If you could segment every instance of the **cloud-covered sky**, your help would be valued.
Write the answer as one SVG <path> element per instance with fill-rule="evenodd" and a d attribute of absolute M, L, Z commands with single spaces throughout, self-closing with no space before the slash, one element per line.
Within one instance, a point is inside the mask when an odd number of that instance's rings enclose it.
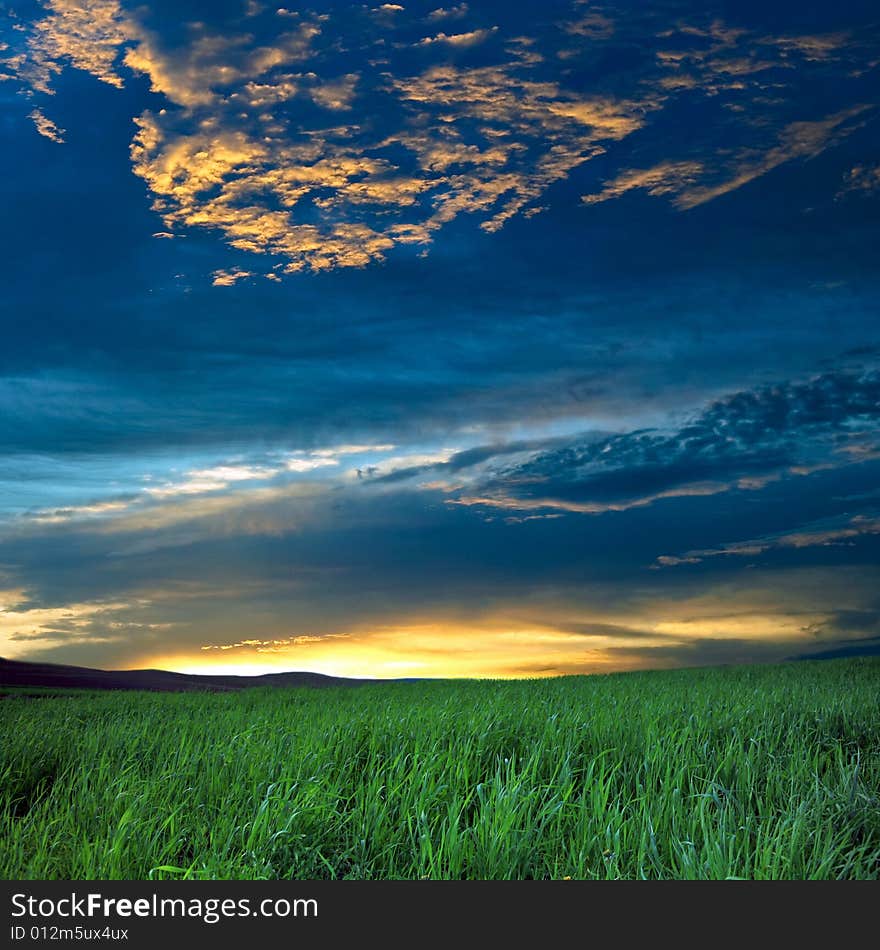
<path fill-rule="evenodd" d="M 365 676 L 530 675 L 753 661 L 877 650 L 880 636 L 880 24 L 874 3 L 502 2 L 275 5 L 256 0 L 24 0 L 0 4 L 0 190 L 4 207 L 0 419 L 0 653 L 5 656 L 113 667 L 300 669 Z"/>

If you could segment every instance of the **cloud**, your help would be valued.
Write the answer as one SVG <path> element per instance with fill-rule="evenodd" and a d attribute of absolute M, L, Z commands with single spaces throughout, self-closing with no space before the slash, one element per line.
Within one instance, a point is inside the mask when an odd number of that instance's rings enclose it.
<path fill-rule="evenodd" d="M 364 479 L 377 483 L 385 483 L 406 480 L 416 473 L 435 470 L 457 454 L 457 450 L 453 448 L 443 448 L 430 453 L 417 453 L 398 456 L 384 459 L 370 466 L 356 469 L 355 473 L 358 479 Z"/>
<path fill-rule="evenodd" d="M 212 275 L 213 279 L 211 283 L 215 286 L 229 287 L 233 286 L 239 281 L 256 275 L 252 272 L 241 268 L 234 268 L 230 270 L 219 269 L 214 271 Z"/>
<path fill-rule="evenodd" d="M 135 173 L 144 178 L 156 196 L 155 207 L 170 230 L 196 226 L 221 229 L 235 249 L 287 257 L 286 272 L 360 266 L 381 258 L 396 245 L 431 243 L 434 232 L 463 212 L 488 215 L 481 227 L 495 232 L 550 185 L 602 150 L 599 142 L 621 139 L 641 126 L 647 104 L 570 96 L 551 85 L 514 80 L 503 68 L 465 69 L 445 65 L 408 80 L 390 79 L 390 86 L 402 103 L 422 110 L 456 109 L 462 129 L 444 119 L 420 130 L 407 128 L 365 148 L 364 143 L 352 141 L 349 129 L 329 130 L 301 144 L 220 131 L 169 137 L 160 116 L 145 114 L 136 120 L 140 128 L 132 148 Z M 466 141 L 463 128 L 474 120 L 501 125 L 501 136 L 488 129 L 481 145 Z M 320 206 L 323 217 L 314 223 L 296 224 L 295 209 L 311 204 Z M 411 158 L 408 170 L 378 154 L 392 146 L 404 148 Z M 364 212 L 377 212 L 392 219 L 378 228 L 361 220 Z M 274 196 L 271 209 L 254 196 Z"/>
<path fill-rule="evenodd" d="M 449 34 L 441 32 L 432 37 L 425 37 L 419 41 L 419 45 L 426 46 L 439 43 L 454 47 L 465 48 L 475 46 L 484 42 L 498 31 L 498 26 L 489 29 L 485 28 L 459 34 Z"/>
<path fill-rule="evenodd" d="M 333 458 L 350 455 L 376 453 L 383 453 L 395 450 L 397 446 L 389 443 L 381 444 L 344 444 L 323 448 L 314 449 L 309 451 L 309 455 L 321 458 Z"/>
<path fill-rule="evenodd" d="M 794 122 L 785 127 L 779 137 L 779 143 L 756 160 L 749 158 L 745 152 L 733 163 L 732 174 L 717 184 L 685 188 L 674 201 L 677 207 L 684 209 L 692 208 L 730 192 L 773 170 L 783 164 L 796 159 L 811 159 L 833 146 L 864 124 L 867 112 L 874 107 L 866 104 L 861 104 L 833 114 L 822 120 Z"/>
<path fill-rule="evenodd" d="M 426 252 L 440 231 L 461 215 L 473 216 L 483 230 L 493 234 L 515 217 L 540 214 L 547 189 L 647 126 L 681 97 L 694 93 L 719 100 L 708 138 L 692 155 L 662 156 L 644 168 L 619 169 L 586 202 L 608 201 L 635 189 L 670 198 L 679 209 L 692 208 L 732 191 L 788 162 L 812 158 L 841 141 L 868 119 L 868 104 L 853 105 L 821 118 L 785 119 L 785 92 L 798 82 L 797 70 L 855 69 L 870 48 L 844 33 L 769 37 L 716 19 L 668 26 L 657 13 L 623 26 L 607 13 L 572 3 L 561 21 L 557 14 L 535 17 L 529 36 L 500 22 L 490 28 L 472 23 L 467 3 L 436 9 L 426 15 L 430 24 L 455 20 L 456 27 L 424 36 L 424 21 L 397 4 L 358 8 L 345 15 L 265 9 L 257 4 L 223 23 L 193 22 L 178 36 L 158 28 L 146 7 L 123 8 L 116 0 L 97 0 L 86 9 L 67 0 L 53 0 L 29 26 L 24 52 L 5 59 L 30 96 L 51 94 L 65 67 L 80 69 L 119 89 L 136 75 L 146 77 L 163 104 L 133 117 L 138 130 L 131 147 L 132 170 L 146 183 L 166 234 L 208 229 L 237 251 L 273 257 L 269 279 L 288 273 L 362 267 L 383 260 L 395 249 Z M 566 63 L 588 57 L 599 45 L 631 41 L 636 24 L 652 67 L 635 70 L 625 82 L 613 71 L 601 86 L 586 86 Z M 741 110 L 739 125 L 750 141 L 729 149 L 731 110 Z M 234 284 L 236 271 L 224 266 L 214 271 L 218 287 Z M 413 72 L 412 43 L 422 46 L 428 63 Z M 388 43 L 390 17 L 394 23 L 412 42 Z M 468 66 L 448 62 L 455 49 L 467 53 Z M 42 110 L 41 133 L 54 128 Z M 339 74 L 342 51 L 349 71 Z M 327 124 L 336 113 L 346 124 Z M 507 44 L 486 43 L 495 35 Z"/>
<path fill-rule="evenodd" d="M 25 590 L 0 590 L 0 648 L 3 656 L 11 658 L 25 654 L 34 644 L 43 641 L 57 641 L 66 643 L 103 641 L 123 638 L 135 627 L 143 628 L 145 624 L 136 622 L 131 616 L 133 604 L 126 602 L 102 601 L 64 604 L 59 606 L 47 606 L 33 603 Z M 167 629 L 167 625 L 155 624 L 147 628 L 155 630 Z"/>
<path fill-rule="evenodd" d="M 729 543 L 716 548 L 692 550 L 681 556 L 660 555 L 656 560 L 657 567 L 665 567 L 700 563 L 707 559 L 721 556 L 754 557 L 769 551 L 783 549 L 799 549 L 818 546 L 837 546 L 850 543 L 865 536 L 880 534 L 880 518 L 863 515 L 859 515 L 846 519 L 837 519 L 837 524 L 819 523 L 793 531 L 749 540 Z"/>
<path fill-rule="evenodd" d="M 593 11 L 564 24 L 565 31 L 573 36 L 582 37 L 589 39 L 606 39 L 614 33 L 615 27 L 614 21 L 609 17 L 597 11 Z"/>
<path fill-rule="evenodd" d="M 52 94 L 54 79 L 66 63 L 77 69 L 86 71 L 101 81 L 117 88 L 122 88 L 124 84 L 118 70 L 118 60 L 122 50 L 132 37 L 131 23 L 116 0 L 91 0 L 86 4 L 73 0 L 48 0 L 44 3 L 47 15 L 34 21 L 26 55 L 19 68 L 19 74 L 35 92 Z"/>
<path fill-rule="evenodd" d="M 609 512 L 619 512 L 647 506 L 664 499 L 686 497 L 700 497 L 722 493 L 730 489 L 733 485 L 721 483 L 694 484 L 619 501 L 576 501 L 553 495 L 552 491 L 546 494 L 537 493 L 535 497 L 518 497 L 501 493 L 481 496 L 461 495 L 446 502 L 451 505 L 462 505 L 467 507 L 498 508 L 507 511 L 530 511 L 548 509 L 569 513 L 588 514 L 599 514 Z"/>
<path fill-rule="evenodd" d="M 134 526 L 175 524 L 239 507 L 245 508 L 252 502 L 258 505 L 301 495 L 303 483 L 298 475 L 321 475 L 338 483 L 351 480 L 354 470 L 341 474 L 340 463 L 357 456 L 369 461 L 376 471 L 396 471 L 398 467 L 418 461 L 435 462 L 448 457 L 448 451 L 439 454 L 383 458 L 397 447 L 391 443 L 336 444 L 309 450 L 261 452 L 259 459 L 251 462 L 239 458 L 190 469 L 159 478 L 149 473 L 133 480 L 130 472 L 125 495 L 117 490 L 112 496 L 75 504 L 26 510 L 4 517 L 5 526 L 19 535 L 60 525 L 82 530 L 95 529 L 110 532 L 128 531 Z M 221 500 L 205 499 L 210 495 L 224 495 Z M 258 488 L 250 488 L 249 483 L 265 483 Z M 114 479 L 114 485 L 119 488 L 120 482 Z"/>
<path fill-rule="evenodd" d="M 285 653 L 289 648 L 314 643 L 325 643 L 331 640 L 349 638 L 350 634 L 323 634 L 319 636 L 299 635 L 289 637 L 266 639 L 247 639 L 229 643 L 201 645 L 200 649 L 204 652 L 217 651 L 241 651 L 261 653 Z"/>
<path fill-rule="evenodd" d="M 358 73 L 352 73 L 333 81 L 327 81 L 313 87 L 310 92 L 313 101 L 327 110 L 342 111 L 351 109 L 359 77 Z"/>
<path fill-rule="evenodd" d="M 765 41 L 775 46 L 786 53 L 796 53 L 809 62 L 820 62 L 835 58 L 852 43 L 851 33 L 844 31 L 839 32 L 813 35 L 770 37 Z"/>
<path fill-rule="evenodd" d="M 795 590 L 776 564 L 770 577 L 748 572 L 742 584 L 699 581 L 688 571 L 653 573 L 644 569 L 673 539 L 686 539 L 679 550 L 697 548 L 691 539 L 758 524 L 743 498 L 713 504 L 709 495 L 699 507 L 679 505 L 674 515 L 635 506 L 588 523 L 572 517 L 510 522 L 501 516 L 488 523 L 403 482 L 335 481 L 263 482 L 243 476 L 225 490 L 140 501 L 127 510 L 59 525 L 38 525 L 39 533 L 15 537 L 8 529 L 0 546 L 0 564 L 16 564 L 9 587 L 25 580 L 59 604 L 152 602 L 148 609 L 103 620 L 176 625 L 148 640 L 142 628 L 131 627 L 126 638 L 103 642 L 63 640 L 18 645 L 32 656 L 85 663 L 187 667 L 210 663 L 344 671 L 351 675 L 392 675 L 397 663 L 416 662 L 419 675 L 540 675 L 713 662 L 728 652 L 743 659 L 789 655 L 835 639 L 836 632 L 813 633 L 827 623 L 828 605 L 855 607 L 875 594 L 869 571 L 861 592 L 857 577 L 844 571 L 804 576 Z M 515 503 L 552 483 L 549 463 L 545 483 L 507 485 L 510 454 L 485 451 L 449 456 L 463 466 L 456 478 L 489 465 L 496 488 L 506 484 Z M 186 470 L 220 477 L 255 475 L 262 462 L 227 460 Z M 556 454 L 586 441 L 562 438 L 551 452 L 530 447 L 529 456 Z M 814 488 L 814 500 L 828 497 L 828 481 Z M 89 636 L 111 635 L 96 619 Z M 745 591 L 745 584 L 764 587 L 760 596 Z M 204 644 L 236 649 L 202 651 Z M 779 495 L 763 504 L 776 510 Z M 626 468 L 615 475 L 626 483 Z"/>
<path fill-rule="evenodd" d="M 551 510 L 590 514 L 644 507 L 669 498 L 709 496 L 734 490 L 754 491 L 787 474 L 802 475 L 825 468 L 858 463 L 864 453 L 849 450 L 863 444 L 867 433 L 880 434 L 880 373 L 836 371 L 802 382 L 788 382 L 756 390 L 740 392 L 716 401 L 674 432 L 640 431 L 604 437 L 575 438 L 545 450 L 538 450 L 512 465 L 497 464 L 447 499 L 447 504 L 517 511 Z"/>
<path fill-rule="evenodd" d="M 416 76 L 373 69 L 333 77 L 291 66 L 319 66 L 322 51 L 315 45 L 330 28 L 325 18 L 307 16 L 292 29 L 262 43 L 251 33 L 213 30 L 204 24 L 192 26 L 188 40 L 171 46 L 133 13 L 105 0 L 91 33 L 87 16 L 55 12 L 37 21 L 27 50 L 31 66 L 18 72 L 33 92 L 46 92 L 67 62 L 119 87 L 123 84 L 121 68 L 148 76 L 152 91 L 179 108 L 146 111 L 134 118 L 138 129 L 130 150 L 134 172 L 146 182 L 167 234 L 203 227 L 219 232 L 234 249 L 281 258 L 286 272 L 362 266 L 382 259 L 393 247 L 431 244 L 437 231 L 463 213 L 478 215 L 485 231 L 495 231 L 535 202 L 552 183 L 643 125 L 645 114 L 658 106 L 650 97 L 623 100 L 568 92 L 555 80 L 525 78 L 530 66 L 518 56 L 484 67 L 431 66 Z M 306 96 L 321 110 L 348 112 L 356 95 L 365 96 L 375 121 L 332 129 L 308 116 L 305 134 L 292 131 L 288 103 Z M 495 27 L 435 34 L 423 40 L 427 46 L 473 47 L 500 30 Z M 229 286 L 252 272 L 244 268 L 215 270 L 215 285 Z M 379 131 L 384 116 L 399 115 L 399 125 Z M 443 13 L 454 17 L 467 12 L 462 6 Z"/>
<path fill-rule="evenodd" d="M 126 510 L 131 503 L 127 500 L 108 500 L 90 504 L 76 505 L 60 508 L 40 509 L 28 515 L 27 519 L 39 524 L 56 524 L 102 516 Z"/>
<path fill-rule="evenodd" d="M 65 140 L 64 138 L 65 130 L 61 129 L 39 109 L 34 109 L 29 115 L 36 127 L 39 134 L 59 144 L 63 144 Z"/>
<path fill-rule="evenodd" d="M 274 537 L 297 530 L 298 526 L 322 517 L 324 503 L 328 497 L 328 486 L 309 482 L 281 482 L 277 484 L 256 486 L 230 485 L 207 481 L 203 483 L 185 483 L 146 493 L 141 503 L 95 525 L 97 532 L 106 537 L 129 536 L 110 551 L 112 558 L 131 556 L 174 547 L 186 546 L 218 538 L 259 536 Z"/>
<path fill-rule="evenodd" d="M 664 162 L 649 169 L 630 169 L 623 172 L 605 185 L 601 192 L 584 196 L 582 200 L 588 204 L 596 203 L 620 197 L 630 191 L 638 189 L 647 191 L 649 195 L 656 196 L 680 193 L 695 182 L 704 170 L 702 163 L 691 161 L 683 162 Z"/>
<path fill-rule="evenodd" d="M 1 583 L 36 590 L 26 609 L 134 601 L 137 590 L 170 592 L 141 614 L 94 617 L 92 633 L 111 636 L 111 623 L 180 625 L 142 651 L 139 627 L 90 654 L 84 641 L 53 640 L 53 655 L 121 662 L 195 652 L 202 644 L 292 647 L 277 660 L 292 665 L 329 633 L 387 634 L 360 657 L 399 662 L 413 630 L 426 670 L 462 663 L 469 641 L 497 636 L 529 671 L 644 664 L 646 655 L 608 653 L 653 642 L 658 663 L 710 657 L 721 634 L 747 655 L 750 631 L 778 636 L 820 623 L 829 606 L 856 604 L 876 536 L 828 537 L 863 527 L 835 496 L 860 496 L 877 482 L 877 386 L 866 371 L 874 311 L 867 202 L 828 203 L 846 168 L 871 169 L 869 111 L 827 124 L 874 95 L 849 74 L 867 60 L 868 31 L 822 56 L 691 13 L 697 27 L 660 38 L 671 9 L 603 10 L 614 32 L 595 19 L 567 32 L 596 7 L 558 4 L 425 19 L 426 7 L 379 16 L 366 8 L 288 15 L 238 4 L 206 5 L 199 23 L 160 20 L 165 8 L 127 3 L 113 22 L 125 37 L 102 65 L 78 24 L 80 53 L 59 55 L 44 92 L 32 84 L 42 9 L 2 54 L 26 96 L 5 85 L 23 158 L 52 151 L 50 164 L 20 184 L 53 210 L 60 194 L 75 213 L 40 231 L 29 200 L 10 204 L 11 325 L 4 340 Z M 768 187 L 745 189 L 695 215 L 641 214 L 635 202 L 613 200 L 640 191 L 672 202 L 785 159 Z M 717 556 L 700 570 L 648 571 L 655 559 L 721 550 L 732 541 L 780 544 L 746 572 L 747 555 Z M 25 116 L 35 108 L 71 130 L 69 162 L 38 138 Z M 728 616 L 760 570 L 773 596 L 751 609 L 745 633 Z M 834 562 L 783 606 L 785 565 Z M 702 612 L 683 596 L 725 572 L 736 579 Z M 391 267 L 269 284 L 285 273 L 362 267 L 388 256 Z M 492 39 L 467 48 L 420 38 L 464 35 L 497 23 Z M 842 349 L 850 371 L 802 378 Z M 602 624 L 645 633 L 614 642 L 590 639 Z M 137 179 L 125 182 L 124 143 L 134 132 Z M 42 241 L 54 279 L 41 281 L 31 239 Z M 792 187 L 817 213 L 790 221 Z M 495 669 L 494 646 L 477 644 L 480 669 Z M 590 192 L 604 201 L 601 211 L 576 206 Z M 651 624 L 701 620 L 658 634 Z M 794 174 L 818 147 L 825 157 Z M 763 228 L 742 239 L 758 212 Z M 149 240 L 151 231 L 187 241 Z"/>
<path fill-rule="evenodd" d="M 125 52 L 125 63 L 131 71 L 149 76 L 152 91 L 163 95 L 171 102 L 192 110 L 203 108 L 221 109 L 225 100 L 243 86 L 267 75 L 305 61 L 310 57 L 313 41 L 320 33 L 320 26 L 313 21 L 299 23 L 296 29 L 275 35 L 269 44 L 258 43 L 250 33 L 241 34 L 201 32 L 187 45 L 177 48 L 164 47 L 158 35 L 135 25 L 131 29 L 131 38 L 135 43 Z"/>
<path fill-rule="evenodd" d="M 693 208 L 733 191 L 768 173 L 787 162 L 814 158 L 861 127 L 872 105 L 857 105 L 821 120 L 790 123 L 781 131 L 777 143 L 755 159 L 755 148 L 745 149 L 731 159 L 722 159 L 718 164 L 701 161 L 664 162 L 649 169 L 628 169 L 609 181 L 600 192 L 584 196 L 583 202 L 590 204 L 617 198 L 630 191 L 640 189 L 653 196 L 669 196 L 676 207 L 683 210 Z M 713 184 L 705 183 L 717 179 Z"/>
<path fill-rule="evenodd" d="M 398 610 L 397 616 L 349 617 L 343 624 L 320 632 L 262 634 L 228 639 L 192 640 L 184 650 L 168 641 L 168 651 L 159 665 L 190 671 L 265 672 L 272 669 L 303 669 L 348 676 L 507 677 L 594 673 L 656 667 L 781 660 L 796 651 L 815 650 L 876 624 L 876 610 L 856 608 L 851 626 L 839 624 L 835 613 L 816 608 L 809 597 L 796 604 L 797 584 L 785 596 L 773 598 L 760 588 L 738 590 L 738 598 L 723 587 L 694 596 L 683 593 L 665 597 L 654 592 L 612 609 L 583 607 L 551 598 L 508 597 L 503 603 L 482 602 L 471 606 L 423 606 L 421 612 Z"/>
<path fill-rule="evenodd" d="M 468 621 L 453 612 L 432 618 L 416 615 L 389 622 L 369 623 L 355 622 L 343 632 L 238 639 L 233 642 L 213 642 L 200 645 L 201 656 L 190 657 L 188 667 L 195 670 L 207 660 L 211 668 L 242 669 L 269 663 L 280 668 L 304 668 L 322 671 L 333 669 L 339 674 L 387 677 L 408 676 L 483 676 L 500 677 L 559 674 L 571 667 L 582 673 L 608 670 L 607 648 L 639 644 L 662 644 L 669 638 L 649 626 L 633 626 L 617 618 L 554 610 L 537 620 L 525 605 L 512 605 L 475 612 Z M 635 659 L 616 668 L 631 668 L 639 664 Z"/>
<path fill-rule="evenodd" d="M 843 186 L 838 193 L 837 198 L 853 195 L 863 197 L 880 193 L 880 164 L 875 165 L 857 165 L 846 173 Z"/>
<path fill-rule="evenodd" d="M 217 491 L 227 488 L 230 483 L 255 480 L 263 481 L 273 478 L 280 470 L 274 467 L 225 464 L 203 469 L 190 470 L 183 482 L 168 482 L 160 486 L 151 486 L 145 489 L 145 493 L 154 497 L 168 497 L 178 495 L 200 494 L 206 492 Z"/>
<path fill-rule="evenodd" d="M 623 100 L 567 94 L 555 84 L 521 80 L 504 68 L 484 67 L 465 69 L 447 65 L 431 68 L 418 77 L 391 81 L 404 101 L 435 110 L 454 109 L 461 120 L 485 124 L 486 147 L 473 149 L 464 145 L 464 136 L 448 124 L 423 134 L 411 134 L 403 140 L 418 156 L 423 171 L 451 169 L 434 201 L 435 213 L 426 223 L 430 231 L 464 212 L 482 212 L 491 215 L 480 226 L 492 233 L 542 195 L 551 184 L 564 178 L 575 168 L 604 151 L 604 143 L 625 138 L 643 126 L 646 114 L 659 105 L 651 99 Z M 539 150 L 530 167 L 521 161 L 538 145 Z"/>
<path fill-rule="evenodd" d="M 469 10 L 469 5 L 465 2 L 445 8 L 443 7 L 436 8 L 428 14 L 429 21 L 435 21 L 447 19 L 458 19 L 466 16 Z"/>
<path fill-rule="evenodd" d="M 294 472 L 307 472 L 322 468 L 337 466 L 339 463 L 337 459 L 330 457 L 313 457 L 309 458 L 291 458 L 287 460 L 286 465 L 287 469 Z"/>

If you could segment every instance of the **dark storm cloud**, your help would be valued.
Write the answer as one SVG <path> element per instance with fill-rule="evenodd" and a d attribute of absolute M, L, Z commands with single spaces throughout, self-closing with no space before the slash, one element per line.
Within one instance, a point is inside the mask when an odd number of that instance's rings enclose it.
<path fill-rule="evenodd" d="M 426 463 L 399 469 L 383 474 L 379 468 L 362 473 L 374 484 L 385 484 L 406 481 L 419 476 L 433 473 L 438 475 L 453 474 L 512 454 L 531 453 L 565 441 L 563 438 L 537 440 L 514 441 L 503 444 L 480 446 L 454 453 L 447 461 Z"/>
<path fill-rule="evenodd" d="M 762 479 L 801 467 L 819 464 L 843 465 L 878 451 L 880 412 L 880 372 L 855 373 L 839 371 L 802 382 L 790 382 L 736 394 L 717 401 L 672 434 L 640 431 L 571 444 L 541 452 L 523 463 L 496 471 L 487 481 L 464 488 L 460 503 L 503 508 L 542 507 L 589 511 L 649 501 L 674 492 L 703 494 L 734 487 L 760 487 Z"/>
<path fill-rule="evenodd" d="M 829 373 L 807 382 L 782 384 L 755 392 L 736 394 L 715 404 L 691 428 L 683 430 L 681 438 L 701 440 L 722 433 L 726 439 L 742 444 L 759 444 L 770 438 L 801 432 L 808 436 L 814 427 L 840 428 L 849 423 L 874 423 L 880 416 L 880 372 L 874 371 L 860 375 L 852 373 Z"/>

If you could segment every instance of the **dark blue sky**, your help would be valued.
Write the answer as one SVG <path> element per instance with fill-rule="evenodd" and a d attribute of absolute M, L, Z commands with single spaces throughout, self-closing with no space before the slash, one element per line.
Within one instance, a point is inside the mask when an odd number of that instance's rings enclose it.
<path fill-rule="evenodd" d="M 4 214 L 3 344 L 0 357 L 0 649 L 4 655 L 96 665 L 314 669 L 351 675 L 512 675 L 745 661 L 876 648 L 880 634 L 880 334 L 878 320 L 880 172 L 880 20 L 872 3 L 498 3 L 275 6 L 260 2 L 45 1 L 0 4 L 0 192 Z"/>

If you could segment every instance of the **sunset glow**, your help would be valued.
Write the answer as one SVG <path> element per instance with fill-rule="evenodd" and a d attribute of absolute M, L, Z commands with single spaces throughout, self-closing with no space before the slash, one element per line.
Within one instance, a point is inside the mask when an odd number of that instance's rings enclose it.
<path fill-rule="evenodd" d="M 880 651 L 880 337 L 877 330 L 880 175 L 880 43 L 870 7 L 586 2 L 276 6 L 240 1 L 178 6 L 166 0 L 41 0 L 0 10 L 5 331 L 0 359 L 0 655 L 101 668 L 245 672 L 308 670 L 353 677 L 526 677 L 755 662 Z"/>

